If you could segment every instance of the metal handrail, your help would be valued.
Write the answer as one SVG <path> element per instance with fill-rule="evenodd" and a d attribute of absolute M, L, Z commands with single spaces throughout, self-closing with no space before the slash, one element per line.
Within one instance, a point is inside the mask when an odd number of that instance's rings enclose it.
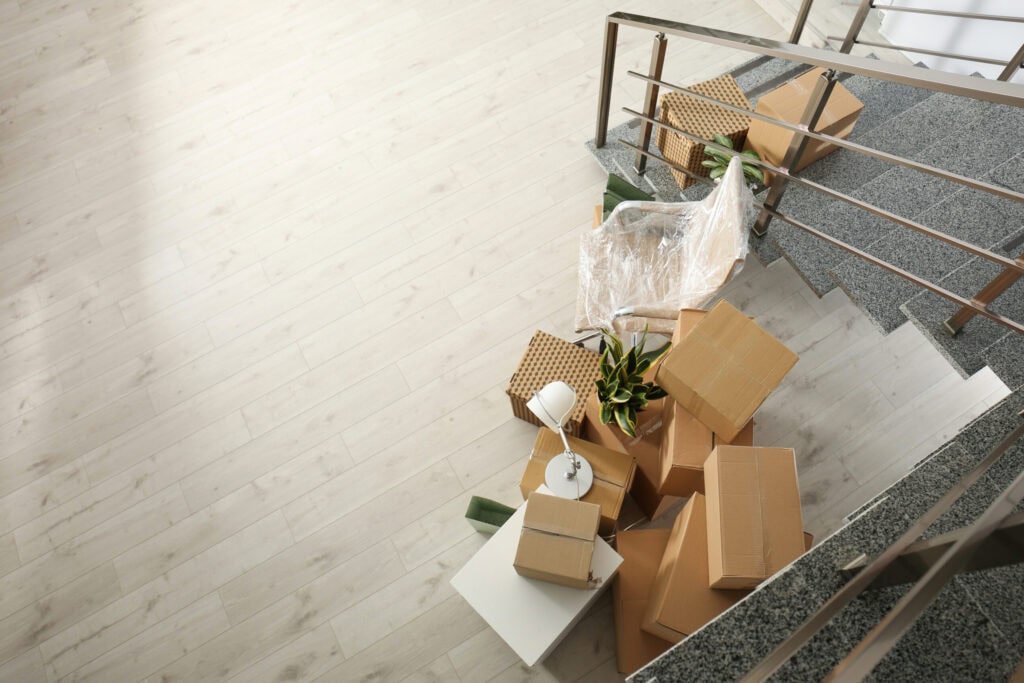
<path fill-rule="evenodd" d="M 784 176 L 791 181 L 881 217 L 965 251 L 998 264 L 1004 267 L 1024 274 L 1024 264 L 951 236 L 895 214 L 875 205 L 855 198 L 807 179 L 792 175 L 788 170 L 761 160 L 744 157 L 743 162 L 764 168 L 776 174 Z M 624 107 L 623 111 L 642 120 L 674 132 L 693 141 L 729 155 L 735 155 L 736 151 L 695 135 L 663 121 L 647 117 L 640 113 Z"/>
<path fill-rule="evenodd" d="M 622 108 L 642 122 L 640 147 L 621 141 L 637 152 L 636 171 L 643 174 L 647 158 L 664 159 L 648 151 L 653 126 L 660 126 L 725 153 L 736 154 L 656 118 L 655 104 L 660 87 L 784 128 L 795 133 L 780 165 L 755 164 L 776 172 L 752 232 L 761 237 L 774 217 L 957 304 L 960 310 L 947 322 L 946 329 L 953 332 L 979 314 L 1024 335 L 1024 325 L 987 310 L 989 303 L 1024 274 L 1024 256 L 1013 259 L 951 236 L 849 195 L 791 174 L 789 169 L 796 168 L 808 140 L 817 140 L 1008 199 L 1024 203 L 1024 193 L 911 160 L 813 130 L 820 111 L 836 81 L 836 70 L 981 100 L 1024 107 L 1024 86 L 1007 82 L 1007 77 L 995 81 L 891 63 L 667 20 L 619 12 L 607 16 L 595 142 L 598 148 L 606 144 L 619 25 L 657 31 L 648 75 L 629 70 L 628 75 L 647 82 L 643 112 Z M 973 298 L 963 297 L 779 212 L 778 205 L 790 181 L 851 205 L 1003 267 L 1001 274 Z M 666 35 L 673 35 L 825 68 L 799 123 L 786 122 L 690 90 L 661 79 Z M 867 12 L 872 8 L 872 0 L 861 0 L 857 16 L 843 44 L 852 43 Z M 812 2 L 803 0 L 792 35 L 799 35 Z M 1024 44 L 1004 68 L 1005 75 L 1024 61 Z M 694 174 L 669 163 L 674 168 L 690 177 Z"/>
<path fill-rule="evenodd" d="M 985 306 L 948 290 L 845 242 L 805 224 L 768 206 L 763 202 L 754 200 L 753 204 L 757 208 L 767 212 L 772 216 L 864 260 L 874 264 L 964 308 L 972 310 L 974 314 L 983 316 L 1019 333 L 1024 334 L 1024 324 L 1015 321 L 988 310 Z M 699 176 L 691 171 L 639 146 L 620 139 L 621 144 L 645 156 L 659 161 L 696 181 L 714 187 L 715 183 L 707 177 Z M 725 153 L 736 154 L 735 151 L 706 140 L 701 143 Z M 781 168 L 761 162 L 760 166 L 779 172 Z M 744 157 L 744 163 L 755 164 L 758 160 Z M 693 140 L 700 141 L 700 137 L 692 136 Z"/>
<path fill-rule="evenodd" d="M 1024 201 L 1024 193 L 935 167 L 856 143 L 843 138 L 808 130 L 806 126 L 785 121 L 720 100 L 663 80 L 652 78 L 634 71 L 627 71 L 627 75 L 652 83 L 673 91 L 744 115 L 804 135 L 809 138 L 847 149 L 868 156 L 948 180 L 971 188 L 1016 201 Z M 623 111 L 636 115 L 634 111 L 624 107 Z"/>
<path fill-rule="evenodd" d="M 979 56 L 975 56 L 928 49 L 911 46 L 895 45 L 886 43 L 855 38 L 853 43 L 870 47 L 874 47 L 941 57 L 946 58 L 983 63 L 1000 66 L 1005 66 L 1008 64 L 1007 60 L 1003 60 Z M 830 40 L 843 41 L 843 37 L 830 35 L 826 38 Z"/>
<path fill-rule="evenodd" d="M 940 16 L 1007 22 L 1024 22 L 1024 16 L 996 15 L 979 13 L 921 8 L 888 4 L 882 5 L 873 4 L 872 9 L 878 10 Z M 852 7 L 858 7 L 860 3 L 852 2 L 841 2 L 841 6 Z"/>

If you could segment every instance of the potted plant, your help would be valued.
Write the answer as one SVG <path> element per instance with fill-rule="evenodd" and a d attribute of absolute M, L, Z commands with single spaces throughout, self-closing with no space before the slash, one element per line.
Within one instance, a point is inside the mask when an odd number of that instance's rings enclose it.
<path fill-rule="evenodd" d="M 702 166 L 710 169 L 709 177 L 716 181 L 724 175 L 732 156 L 706 146 L 703 152 L 712 159 L 702 160 Z M 764 173 L 759 167 L 746 163 L 742 163 L 743 173 L 749 187 L 764 182 Z M 729 149 L 733 149 L 733 142 L 729 138 L 719 134 L 714 134 L 713 139 L 716 143 Z M 760 160 L 758 153 L 752 150 L 742 151 L 741 155 L 750 158 Z"/>
<path fill-rule="evenodd" d="M 597 396 L 600 406 L 600 422 L 606 425 L 614 422 L 628 437 L 637 438 L 637 414 L 647 408 L 650 402 L 663 398 L 668 394 L 653 382 L 644 381 L 644 375 L 671 347 L 670 341 L 654 351 L 645 352 L 647 333 L 646 329 L 638 343 L 626 352 L 620 339 L 606 330 L 602 330 L 606 346 L 600 357 L 600 379 L 596 380 Z"/>

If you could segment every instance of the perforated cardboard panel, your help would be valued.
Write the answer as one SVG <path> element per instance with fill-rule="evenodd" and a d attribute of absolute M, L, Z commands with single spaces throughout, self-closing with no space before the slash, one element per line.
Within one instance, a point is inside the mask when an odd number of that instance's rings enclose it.
<path fill-rule="evenodd" d="M 750 117 L 671 91 L 661 98 L 661 119 L 676 127 L 708 140 L 715 134 L 722 134 L 733 142 L 734 149 L 742 150 L 751 121 Z M 664 158 L 700 176 L 707 177 L 710 171 L 700 163 L 709 157 L 705 156 L 702 145 L 664 128 L 658 128 L 656 142 Z M 732 77 L 727 74 L 689 87 L 690 90 L 750 110 L 750 104 Z M 673 175 L 681 188 L 685 188 L 697 182 L 680 172 L 673 170 Z"/>
<path fill-rule="evenodd" d="M 543 426 L 540 420 L 527 408 L 526 404 L 536 392 L 552 381 L 564 381 L 575 389 L 577 394 L 577 404 L 566 426 L 567 433 L 578 437 L 582 436 L 583 420 L 588 398 L 596 391 L 595 381 L 600 377 L 598 354 L 542 331 L 538 330 L 533 337 L 506 389 L 515 416 L 536 426 Z"/>

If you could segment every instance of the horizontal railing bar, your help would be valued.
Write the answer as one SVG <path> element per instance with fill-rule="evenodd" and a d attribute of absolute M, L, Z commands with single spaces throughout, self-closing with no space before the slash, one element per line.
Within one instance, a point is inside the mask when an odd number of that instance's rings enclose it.
<path fill-rule="evenodd" d="M 876 5 L 872 5 L 872 9 L 879 10 L 954 17 L 973 19 L 1009 22 L 1020 22 L 1024 23 L 1024 17 L 1019 16 L 997 15 L 967 12 L 962 12 L 947 10 L 930 9 L 893 5 Z M 842 2 L 841 5 L 848 7 L 858 7 L 860 3 L 850 2 Z"/>
<path fill-rule="evenodd" d="M 909 547 L 976 482 L 1003 457 L 1004 453 L 1024 434 L 1024 424 L 1020 424 L 1002 440 L 979 462 L 911 525 L 899 538 L 827 600 L 818 610 L 809 617 L 785 640 L 755 666 L 740 682 L 747 683 L 766 680 L 847 605 L 871 585 L 877 577 Z"/>
<path fill-rule="evenodd" d="M 1007 82 L 976 78 L 964 75 L 932 70 L 783 42 L 685 23 L 620 12 L 616 12 L 607 16 L 607 23 L 655 31 L 699 41 L 836 70 L 890 81 L 921 88 L 993 102 L 1024 107 L 1024 86 Z"/>
<path fill-rule="evenodd" d="M 960 306 L 965 306 L 975 310 L 977 314 L 986 317 L 1019 333 L 1024 334 L 1024 325 L 1015 321 L 992 312 L 974 302 L 943 288 L 874 256 L 860 249 L 765 206 L 762 202 L 754 200 L 755 207 L 766 211 L 773 216 L 836 247 L 874 264 Z M 651 158 L 655 159 L 688 176 L 707 184 L 714 186 L 714 182 L 667 160 L 660 156 L 620 138 L 620 143 Z"/>
<path fill-rule="evenodd" d="M 875 41 L 864 40 L 858 38 L 854 42 L 859 45 L 909 52 L 967 61 L 971 61 L 1001 66 L 1005 66 L 1008 61 L 984 57 L 959 54 L 916 47 L 896 45 Z M 841 37 L 833 36 L 827 36 L 827 40 L 834 40 L 839 41 L 844 39 Z"/>
<path fill-rule="evenodd" d="M 674 84 L 633 71 L 626 71 L 629 75 L 644 81 L 652 82 L 666 89 L 716 105 L 752 118 L 770 123 L 794 132 L 805 134 L 809 138 L 829 143 L 868 156 L 941 178 L 1004 198 L 1024 202 L 1024 193 L 918 162 L 830 135 L 811 131 L 804 126 L 779 120 L 756 111 L 752 111 L 696 92 Z"/>
<path fill-rule="evenodd" d="M 991 261 L 1008 269 L 1024 274 L 1024 262 L 1019 262 L 943 233 L 874 205 L 855 198 L 810 180 L 790 174 L 787 169 L 771 164 L 759 159 L 745 158 L 744 162 L 764 168 L 806 187 L 881 217 L 974 255 Z M 637 117 L 642 120 L 681 135 L 693 141 L 724 153 L 735 154 L 733 150 L 695 135 L 663 121 L 649 117 L 624 107 L 623 111 Z"/>

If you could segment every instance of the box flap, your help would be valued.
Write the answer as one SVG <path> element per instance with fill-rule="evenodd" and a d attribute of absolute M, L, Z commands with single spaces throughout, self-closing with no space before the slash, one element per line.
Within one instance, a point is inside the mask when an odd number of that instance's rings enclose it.
<path fill-rule="evenodd" d="M 798 356 L 726 301 L 721 301 L 672 348 L 659 366 L 657 382 L 682 406 L 726 441 L 733 440 L 744 427 L 767 396 L 781 381 L 797 361 Z"/>
<path fill-rule="evenodd" d="M 550 535 L 554 535 L 591 542 L 596 535 L 600 521 L 600 506 L 593 504 L 532 492 L 529 497 L 523 523 L 524 530 L 533 530 Z"/>

